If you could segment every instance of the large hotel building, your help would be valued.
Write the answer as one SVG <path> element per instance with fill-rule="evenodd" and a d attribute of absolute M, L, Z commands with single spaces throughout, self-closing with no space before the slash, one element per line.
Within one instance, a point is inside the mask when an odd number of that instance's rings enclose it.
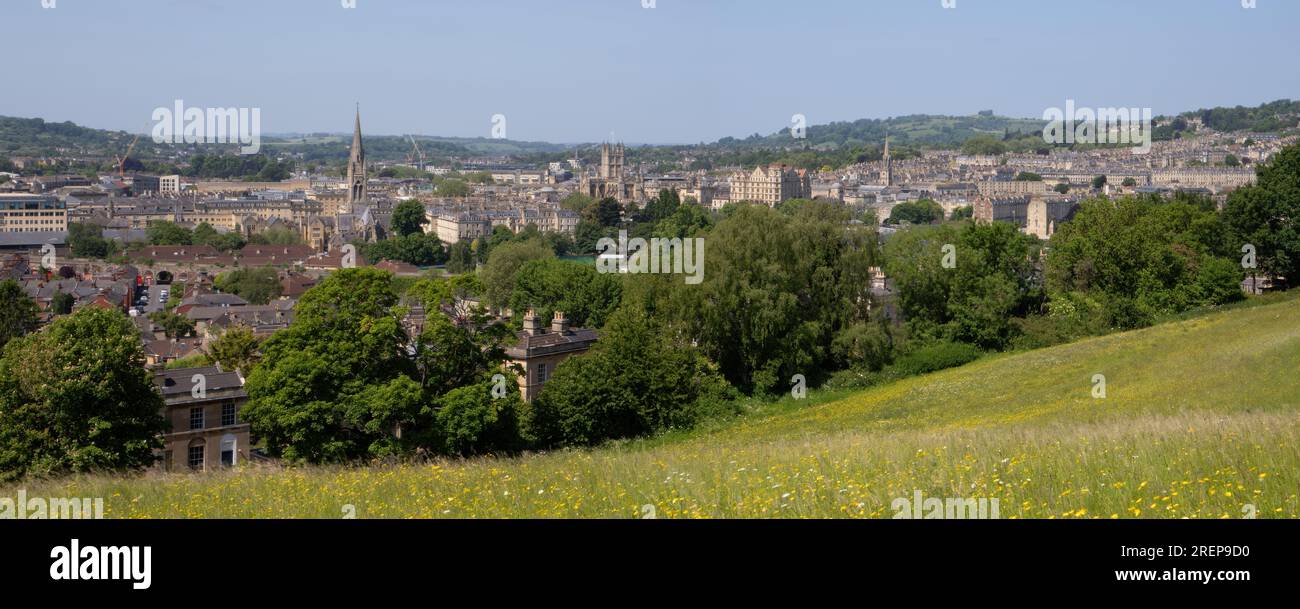
<path fill-rule="evenodd" d="M 768 167 L 759 166 L 751 172 L 739 172 L 730 178 L 731 200 L 756 202 L 774 206 L 786 200 L 798 198 L 811 198 L 811 179 L 807 171 L 793 169 L 783 165 L 772 165 Z"/>

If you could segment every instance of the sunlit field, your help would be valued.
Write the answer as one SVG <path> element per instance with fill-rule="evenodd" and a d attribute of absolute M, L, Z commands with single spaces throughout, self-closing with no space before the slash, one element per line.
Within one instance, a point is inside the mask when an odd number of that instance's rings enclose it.
<path fill-rule="evenodd" d="M 1296 518 L 1300 511 L 1300 303 L 1293 299 L 1275 304 L 1232 310 L 1043 350 L 990 357 L 973 364 L 856 393 L 809 395 L 808 399 L 750 406 L 748 414 L 692 432 L 586 450 L 410 465 L 294 469 L 262 468 L 193 475 L 149 474 L 131 478 L 87 477 L 24 484 L 29 496 L 104 496 L 106 517 L 221 518 L 272 517 L 355 518 L 644 518 L 894 517 L 893 501 L 921 491 L 924 497 L 998 499 L 1001 518 Z M 1094 397 L 1094 376 L 1105 375 L 1105 397 Z"/>

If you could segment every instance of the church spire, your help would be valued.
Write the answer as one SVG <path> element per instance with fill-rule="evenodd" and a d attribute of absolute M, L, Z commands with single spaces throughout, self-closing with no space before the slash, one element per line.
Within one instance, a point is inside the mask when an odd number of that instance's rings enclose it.
<path fill-rule="evenodd" d="M 887 131 L 885 138 L 882 162 L 881 181 L 884 186 L 892 186 L 892 161 L 889 148 L 889 136 Z"/>
<path fill-rule="evenodd" d="M 348 202 L 349 206 L 366 200 L 366 184 L 367 180 L 364 149 L 362 141 L 360 117 L 358 104 L 356 113 L 354 133 L 348 165 L 348 177 L 349 189 Z"/>

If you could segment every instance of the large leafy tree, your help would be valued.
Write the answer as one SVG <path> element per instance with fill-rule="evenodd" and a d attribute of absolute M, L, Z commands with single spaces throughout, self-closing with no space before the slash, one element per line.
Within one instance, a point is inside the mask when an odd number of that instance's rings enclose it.
<path fill-rule="evenodd" d="M 550 319 L 556 310 L 565 312 L 567 318 L 574 326 L 600 327 L 619 304 L 621 293 L 621 284 L 616 276 L 599 273 L 593 266 L 551 258 L 528 260 L 521 266 L 515 276 L 515 283 L 510 302 L 511 310 L 523 312 L 530 308 L 535 309 L 542 319 Z"/>
<path fill-rule="evenodd" d="M 211 359 L 218 363 L 224 370 L 237 371 L 246 376 L 250 373 L 257 359 L 258 341 L 253 332 L 249 327 L 242 325 L 235 325 L 225 331 L 209 345 L 208 350 Z"/>
<path fill-rule="evenodd" d="M 253 268 L 242 268 L 222 273 L 215 278 L 214 285 L 221 291 L 237 295 L 256 305 L 263 305 L 280 296 L 282 292 L 282 287 L 277 269 L 270 267 L 257 267 Z"/>
<path fill-rule="evenodd" d="M 942 208 L 937 202 L 927 199 L 917 201 L 900 203 L 893 208 L 887 222 L 891 224 L 928 224 L 944 219 L 944 212 Z"/>
<path fill-rule="evenodd" d="M 484 294 L 488 303 L 495 307 L 509 307 L 518 271 L 527 261 L 554 258 L 553 251 L 540 240 L 523 241 L 509 242 L 493 247 L 486 264 L 479 272 L 484 288 Z"/>
<path fill-rule="evenodd" d="M 957 340 L 992 349 L 1004 348 L 1015 333 L 1012 318 L 1034 313 L 1043 301 L 1035 264 L 1038 246 L 1035 239 L 1018 231 L 1015 226 L 1007 223 L 977 224 L 966 223 L 961 225 L 921 226 L 903 230 L 891 237 L 885 248 L 886 272 L 893 281 L 898 293 L 898 304 L 914 336 Z"/>
<path fill-rule="evenodd" d="M 1260 273 L 1286 278 L 1289 284 L 1300 282 L 1300 145 L 1292 145 L 1282 151 L 1269 162 L 1258 169 L 1257 184 L 1239 189 L 1230 195 L 1224 210 L 1225 220 L 1238 237 L 1237 250 L 1248 243 L 1256 249 L 1258 269 Z"/>
<path fill-rule="evenodd" d="M 255 433 L 265 439 L 269 450 L 291 461 L 332 462 L 410 453 L 420 449 L 440 451 L 451 445 L 457 450 L 489 449 L 500 428 L 490 425 L 493 434 L 473 443 L 465 437 L 467 428 L 456 428 L 457 439 L 449 445 L 444 435 L 448 416 L 440 414 L 447 392 L 481 383 L 505 359 L 500 345 L 508 331 L 507 326 L 489 323 L 481 309 L 472 309 L 467 318 L 450 319 L 440 313 L 461 290 L 474 290 L 473 279 L 450 282 L 431 280 L 417 282 L 407 295 L 426 307 L 426 320 L 421 334 L 410 338 L 401 322 L 408 308 L 400 304 L 391 274 L 370 268 L 339 270 L 302 296 L 292 326 L 271 336 L 262 346 L 262 358 L 248 378 L 249 405 L 243 414 Z"/>
<path fill-rule="evenodd" d="M 154 221 L 149 223 L 146 233 L 152 245 L 189 245 L 193 243 L 193 232 L 175 223 L 167 221 Z"/>
<path fill-rule="evenodd" d="M 302 296 L 297 305 L 294 323 L 264 341 L 262 362 L 250 374 L 247 385 L 250 401 L 243 414 L 256 434 L 265 439 L 268 449 L 293 461 L 342 461 L 375 454 L 387 454 L 401 445 L 401 426 L 418 422 L 419 388 L 410 376 L 414 369 L 404 349 L 408 339 L 401 323 L 402 310 L 392 284 L 392 275 L 375 269 L 359 268 L 338 270 Z"/>
<path fill-rule="evenodd" d="M 84 258 L 103 258 L 114 252 L 116 248 L 116 242 L 102 237 L 102 227 L 89 223 L 69 223 L 67 241 L 72 251 L 73 256 Z"/>
<path fill-rule="evenodd" d="M 849 224 L 848 211 L 827 203 L 814 201 L 801 206 L 788 216 L 765 206 L 741 205 L 707 234 L 703 283 L 691 286 L 674 277 L 656 289 L 668 295 L 651 297 L 654 307 L 681 324 L 682 334 L 697 339 L 705 355 L 718 362 L 728 381 L 747 391 L 769 392 L 785 386 L 795 373 L 811 378 L 829 367 L 830 345 L 834 334 L 868 317 L 870 270 L 876 258 L 875 233 L 869 228 Z M 654 284 L 636 276 L 628 281 Z"/>
<path fill-rule="evenodd" d="M 161 413 L 163 403 L 144 364 L 144 356 L 134 324 L 119 312 L 89 307 L 54 322 L 44 331 L 11 341 L 0 360 L 0 477 L 15 477 L 104 470 L 123 471 L 153 464 L 165 423 Z"/>
<path fill-rule="evenodd" d="M 1242 297 L 1238 284 L 1243 274 L 1230 255 L 1231 244 L 1224 237 L 1229 231 L 1211 201 L 1184 196 L 1168 202 L 1155 197 L 1127 197 L 1113 200 L 1105 198 L 1084 201 L 1072 221 L 1062 225 L 1052 239 L 1046 262 L 1047 289 L 1057 301 L 1088 298 L 1105 304 L 1101 308 L 1111 313 L 1110 327 L 1130 328 L 1146 325 L 1161 315 L 1179 312 L 1192 307 L 1223 304 Z"/>
<path fill-rule="evenodd" d="M 425 208 L 418 200 L 403 200 L 393 210 L 391 221 L 391 226 L 395 234 L 403 237 L 409 235 L 423 232 L 423 225 L 428 224 Z"/>
<path fill-rule="evenodd" d="M 23 290 L 15 281 L 6 279 L 0 283 L 0 351 L 11 340 L 22 336 L 36 329 L 39 322 L 39 307 Z"/>
<path fill-rule="evenodd" d="M 388 260 L 399 261 L 418 266 L 428 266 L 447 261 L 447 252 L 436 235 L 417 231 L 403 236 L 397 236 L 369 244 L 363 244 L 361 249 L 365 259 L 375 261 Z"/>
<path fill-rule="evenodd" d="M 529 411 L 528 428 L 533 440 L 543 445 L 589 445 L 612 439 L 631 437 L 668 429 L 689 427 L 701 418 L 730 411 L 734 392 L 710 361 L 688 342 L 674 337 L 663 324 L 636 307 L 627 307 L 616 312 L 603 332 L 600 342 L 587 354 L 570 358 L 560 364 Z"/>

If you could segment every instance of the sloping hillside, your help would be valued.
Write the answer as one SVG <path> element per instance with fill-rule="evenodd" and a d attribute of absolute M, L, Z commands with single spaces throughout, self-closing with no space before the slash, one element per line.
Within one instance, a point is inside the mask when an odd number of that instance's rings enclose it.
<path fill-rule="evenodd" d="M 105 497 L 109 517 L 248 517 L 271 516 L 340 517 L 351 504 L 359 517 L 860 517 L 893 517 L 892 501 L 921 492 L 925 497 L 999 499 L 1001 517 L 1298 517 L 1300 482 L 1300 299 L 1232 311 L 1038 351 L 989 358 L 961 368 L 891 384 L 818 405 L 785 404 L 682 438 L 507 459 L 482 459 L 425 466 L 250 471 L 126 480 L 92 477 L 27 487 L 30 492 Z M 1105 398 L 1094 397 L 1094 376 L 1105 375 Z"/>

